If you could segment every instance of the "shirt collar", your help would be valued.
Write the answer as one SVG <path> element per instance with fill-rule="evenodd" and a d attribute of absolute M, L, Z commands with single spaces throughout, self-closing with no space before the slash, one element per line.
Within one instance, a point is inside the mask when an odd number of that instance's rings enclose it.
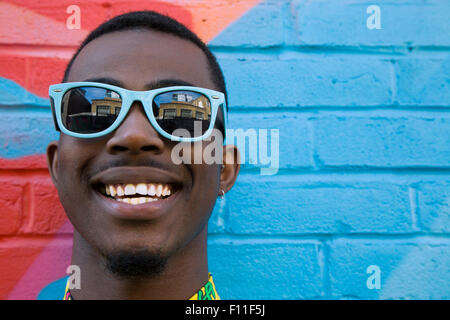
<path fill-rule="evenodd" d="M 209 273 L 207 283 L 194 294 L 189 300 L 220 300 L 220 298 L 216 290 L 212 275 L 213 274 Z M 70 282 L 69 283 L 70 278 L 69 277 L 66 283 L 65 294 L 64 292 L 63 300 L 74 300 L 70 292 L 69 286 Z"/>

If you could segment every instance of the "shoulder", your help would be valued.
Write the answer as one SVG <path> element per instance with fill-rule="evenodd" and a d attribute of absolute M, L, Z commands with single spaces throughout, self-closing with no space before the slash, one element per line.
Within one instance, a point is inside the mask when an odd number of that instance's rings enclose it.
<path fill-rule="evenodd" d="M 68 277 L 69 276 L 65 276 L 65 277 L 59 279 L 53 282 L 52 282 L 43 288 L 39 293 L 37 297 L 37 300 L 62 300 L 64 295 L 66 285 Z"/>

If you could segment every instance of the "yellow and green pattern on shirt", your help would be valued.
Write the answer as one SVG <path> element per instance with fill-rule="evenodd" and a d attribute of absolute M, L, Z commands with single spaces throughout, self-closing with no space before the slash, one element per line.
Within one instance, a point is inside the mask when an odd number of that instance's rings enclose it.
<path fill-rule="evenodd" d="M 188 299 L 191 300 L 220 300 L 220 298 L 216 290 L 216 289 L 211 273 L 209 273 L 208 280 L 208 282 L 190 298 Z M 63 298 L 63 300 L 73 300 L 73 298 L 70 292 L 69 285 L 70 285 L 69 278 L 67 281 L 65 291 Z"/>

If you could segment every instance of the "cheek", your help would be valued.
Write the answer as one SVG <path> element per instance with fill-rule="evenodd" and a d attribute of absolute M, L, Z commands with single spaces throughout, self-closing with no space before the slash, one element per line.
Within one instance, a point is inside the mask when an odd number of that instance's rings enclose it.
<path fill-rule="evenodd" d="M 194 178 L 194 183 L 192 191 L 192 198 L 191 205 L 199 207 L 206 212 L 210 213 L 216 201 L 219 187 L 219 176 L 218 171 L 215 165 L 207 165 L 203 164 L 201 165 L 193 165 L 192 167 Z"/>
<path fill-rule="evenodd" d="M 58 166 L 57 171 L 58 175 L 57 188 L 60 199 L 68 214 L 74 213 L 77 209 L 82 207 L 84 203 L 87 203 L 87 196 L 89 196 L 89 184 L 85 175 L 83 175 L 84 170 L 89 162 L 89 149 L 85 148 L 75 141 L 66 138 L 60 145 L 58 155 Z"/>

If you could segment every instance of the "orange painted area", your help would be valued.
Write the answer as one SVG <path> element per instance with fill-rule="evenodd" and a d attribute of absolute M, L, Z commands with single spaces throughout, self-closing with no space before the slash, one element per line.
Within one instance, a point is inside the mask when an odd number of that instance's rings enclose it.
<path fill-rule="evenodd" d="M 188 9 L 192 10 L 193 24 L 193 29 L 201 38 L 206 44 L 228 27 L 229 25 L 237 20 L 249 10 L 262 1 L 260 0 L 233 0 L 231 1 L 201 1 L 201 3 L 208 3 L 208 5 L 203 6 L 191 7 Z"/>
<path fill-rule="evenodd" d="M 81 29 L 77 30 L 68 29 L 66 25 L 67 20 L 71 14 L 66 12 L 67 8 L 74 3 L 70 0 L 56 1 L 44 1 L 17 0 L 0 2 L 0 77 L 8 78 L 18 83 L 30 92 L 42 97 L 47 97 L 49 84 L 61 82 L 65 67 L 78 46 L 90 31 L 107 19 L 123 13 L 138 10 L 153 10 L 171 16 L 186 25 L 199 35 L 205 42 L 209 42 L 229 25 L 238 19 L 246 12 L 262 0 L 255 0 L 174 1 L 176 2 L 158 1 L 81 1 L 77 4 L 80 8 Z"/>
<path fill-rule="evenodd" d="M 39 45 L 56 45 L 65 46 L 76 45 L 80 43 L 89 32 L 85 30 L 69 30 L 64 22 L 56 20 L 52 17 L 35 12 L 27 8 L 6 2 L 0 2 L 0 38 L 1 44 L 16 44 Z"/>

